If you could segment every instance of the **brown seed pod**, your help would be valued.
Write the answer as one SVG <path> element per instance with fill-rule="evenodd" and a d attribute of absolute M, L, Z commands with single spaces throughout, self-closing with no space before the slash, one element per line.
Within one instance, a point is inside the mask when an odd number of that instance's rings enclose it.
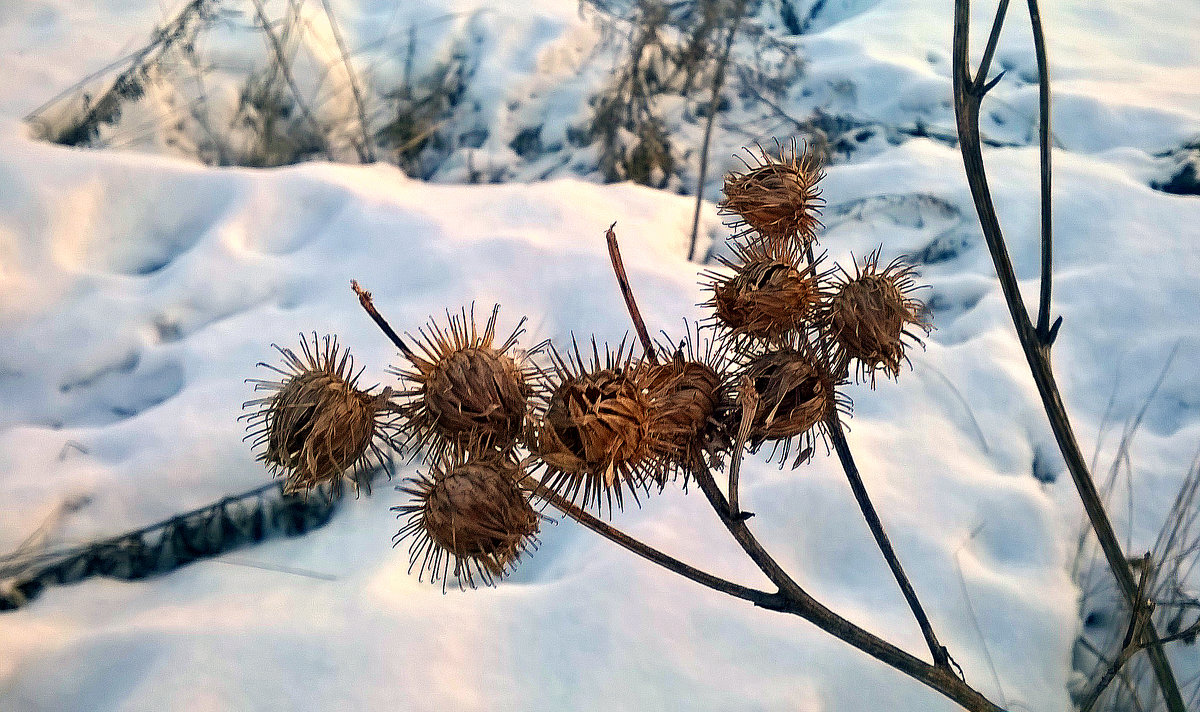
<path fill-rule="evenodd" d="M 388 402 L 393 390 L 387 387 L 377 394 L 355 387 L 360 374 L 355 374 L 352 356 L 330 335 L 320 340 L 314 332 L 311 343 L 302 337 L 302 357 L 289 349 L 274 346 L 284 358 L 283 368 L 262 364 L 284 377 L 278 381 L 251 379 L 257 391 L 274 391 L 273 395 L 246 402 L 242 407 L 256 410 L 241 417 L 249 422 L 247 439 L 254 438 L 253 447 L 263 449 L 257 459 L 266 463 L 273 474 L 284 476 L 284 493 L 307 492 L 316 487 L 326 487 L 331 497 L 340 494 L 342 476 L 350 477 L 356 489 L 361 485 L 369 486 L 369 472 L 373 466 L 391 467 L 386 451 L 395 449 L 396 419 Z"/>
<path fill-rule="evenodd" d="M 752 451 L 757 451 L 765 441 L 774 443 L 771 458 L 779 453 L 781 467 L 788 459 L 793 445 L 800 447 L 793 468 L 811 458 L 816 439 L 824 439 L 826 431 L 825 419 L 837 412 L 848 414 L 850 410 L 850 399 L 836 390 L 845 382 L 837 377 L 828 355 L 818 348 L 797 342 L 792 345 L 769 350 L 748 360 L 735 374 L 735 381 L 747 377 L 758 397 L 758 405 L 751 423 L 749 443 Z M 735 433 L 742 416 L 740 404 L 732 410 L 726 424 Z"/>
<path fill-rule="evenodd" d="M 647 390 L 651 398 L 652 407 L 667 424 L 663 430 L 671 435 L 671 449 L 666 457 L 669 471 L 663 475 L 682 474 L 686 486 L 688 475 L 700 466 L 718 466 L 721 453 L 729 448 L 731 437 L 725 432 L 724 421 L 733 402 L 722 375 L 728 364 L 728 342 L 701 338 L 698 326 L 694 334 L 690 328 L 678 346 L 659 344 L 661 353 L 674 352 L 670 360 L 664 363 L 648 366 Z"/>
<path fill-rule="evenodd" d="M 747 173 L 732 172 L 725 178 L 724 189 L 725 197 L 719 205 L 721 213 L 735 217 L 732 227 L 741 229 L 739 237 L 756 233 L 759 238 L 768 241 L 795 240 L 801 247 L 813 243 L 819 223 L 818 215 L 824 204 L 818 184 L 824 174 L 816 157 L 808 151 L 807 144 L 798 149 L 794 139 L 785 146 L 778 146 L 778 157 L 772 156 L 760 147 L 758 156 L 746 148 L 751 161 L 744 161 Z"/>
<path fill-rule="evenodd" d="M 905 337 L 918 344 L 922 343 L 909 327 L 915 327 L 927 333 L 931 330 L 924 304 L 910 295 L 917 287 L 913 275 L 913 268 L 898 258 L 881 270 L 878 266 L 879 254 L 877 250 L 855 269 L 854 275 L 842 270 L 825 310 L 825 322 L 829 334 L 836 343 L 838 368 L 848 369 L 851 358 L 857 362 L 857 375 L 862 382 L 868 379 L 873 388 L 878 371 L 893 378 L 899 375 L 901 361 L 907 362 Z"/>
<path fill-rule="evenodd" d="M 748 340 L 776 343 L 797 331 L 801 331 L 812 323 L 817 316 L 821 305 L 828 297 L 825 281 L 829 273 L 820 271 L 821 257 L 808 264 L 795 245 L 785 242 L 760 242 L 744 246 L 734 245 L 732 259 L 721 258 L 722 265 L 734 271 L 731 275 L 710 271 L 705 273 L 705 285 L 713 294 L 712 298 L 701 305 L 714 309 L 712 323 L 740 347 Z"/>
<path fill-rule="evenodd" d="M 605 502 L 610 514 L 615 500 L 617 508 L 623 507 L 623 491 L 627 489 L 637 502 L 638 490 L 649 491 L 650 482 L 661 482 L 673 436 L 670 425 L 653 407 L 647 387 L 649 371 L 645 365 L 624 354 L 624 342 L 615 354 L 607 350 L 603 360 L 594 341 L 591 365 L 585 364 L 576 343 L 572 354 L 565 359 L 555 351 L 551 351 L 552 368 L 542 376 L 546 383 L 543 414 L 533 434 L 531 448 L 547 469 L 541 482 L 572 502 L 581 497 L 581 507 Z"/>
<path fill-rule="evenodd" d="M 495 329 L 499 308 L 497 304 L 482 332 L 477 331 L 473 309 L 454 316 L 447 312 L 448 326 L 445 330 L 432 321 L 413 339 L 422 353 L 410 357 L 413 369 L 393 371 L 411 386 L 399 394 L 402 400 L 399 411 L 405 420 L 407 433 L 406 445 L 417 451 L 426 448 L 431 459 L 437 459 L 448 447 L 470 443 L 507 450 L 515 446 L 523 432 L 529 412 L 533 371 L 512 354 L 517 339 L 523 332 L 524 318 L 504 343 L 495 346 Z"/>
<path fill-rule="evenodd" d="M 492 451 L 483 451 L 483 455 L 471 455 L 455 447 L 430 466 L 429 474 L 397 488 L 412 497 L 409 503 L 391 509 L 408 520 L 393 539 L 397 543 L 412 536 L 409 571 L 418 566 L 420 578 L 428 571 L 430 581 L 446 580 L 450 574 L 458 578 L 460 587 L 475 587 L 477 579 L 486 585 L 491 585 L 512 570 L 522 554 L 536 545 L 540 519 L 519 483 L 526 477 L 521 467 L 508 456 Z"/>

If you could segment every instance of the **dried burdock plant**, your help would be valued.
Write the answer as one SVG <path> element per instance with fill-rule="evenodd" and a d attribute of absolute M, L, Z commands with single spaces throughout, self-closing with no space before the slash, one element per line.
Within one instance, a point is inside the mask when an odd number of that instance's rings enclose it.
<path fill-rule="evenodd" d="M 701 306 L 713 308 L 712 324 L 740 347 L 746 339 L 774 343 L 808 327 L 814 320 L 828 296 L 824 281 L 828 274 L 820 271 L 820 259 L 809 262 L 796 244 L 785 240 L 771 240 L 742 245 L 733 245 L 733 258 L 719 258 L 724 267 L 732 271 L 732 275 L 711 271 L 705 273 L 706 286 L 712 293 L 712 298 Z"/>
<path fill-rule="evenodd" d="M 531 360 L 514 350 L 519 327 L 504 344 L 495 345 L 496 311 L 481 333 L 465 310 L 444 328 L 433 323 L 420 331 L 419 354 L 400 338 L 374 306 L 370 293 L 351 282 L 363 307 L 414 368 L 400 373 L 410 385 L 397 407 L 409 445 L 424 449 L 430 471 L 400 488 L 410 500 L 394 509 L 407 519 L 395 541 L 410 540 L 410 568 L 435 581 L 456 577 L 461 587 L 496 583 L 535 542 L 540 520 L 531 500 L 555 509 L 620 546 L 693 581 L 767 609 L 803 617 L 829 633 L 918 680 L 968 709 L 989 712 L 1000 710 L 957 675 L 890 544 L 853 459 L 839 419 L 850 412 L 846 371 L 834 360 L 839 349 L 894 375 L 903 354 L 894 345 L 910 326 L 925 326 L 910 292 L 910 271 L 897 263 L 879 271 L 877 253 L 834 289 L 811 250 L 820 202 L 815 186 L 821 175 L 814 162 L 791 146 L 745 175 L 730 177 L 727 207 L 736 206 L 757 238 L 734 243 L 733 277 L 712 276 L 712 337 L 690 328 L 680 345 L 653 345 L 624 268 L 613 226 L 604 233 L 615 276 L 644 354 L 638 359 L 628 343 L 602 350 L 593 338 L 587 359 L 573 338 L 570 351 L 533 349 Z M 845 620 L 818 602 L 785 572 L 750 531 L 738 492 L 743 455 L 772 443 L 771 457 L 797 466 L 811 457 L 818 438 L 835 451 L 866 522 L 924 636 L 933 663 L 926 662 Z M 703 493 L 719 521 L 777 590 L 752 589 L 702 571 L 625 534 L 587 510 L 609 513 L 681 476 Z M 860 341 L 839 346 L 832 335 L 833 316 Z M 727 469 L 728 483 L 723 492 L 712 473 Z M 838 310 L 839 297 L 858 311 Z"/>
<path fill-rule="evenodd" d="M 398 488 L 413 498 L 409 503 L 391 509 L 408 520 L 393 539 L 397 543 L 410 538 L 410 570 L 418 568 L 420 578 L 428 574 L 430 581 L 443 580 L 443 587 L 450 574 L 458 579 L 460 587 L 477 585 L 477 581 L 489 585 L 510 571 L 524 552 L 536 545 L 540 519 L 520 484 L 526 475 L 520 465 L 507 454 L 485 449 L 476 454 L 457 447 L 445 451 L 431 466 L 427 474 Z"/>
<path fill-rule="evenodd" d="M 606 347 L 603 357 L 594 340 L 590 362 L 586 362 L 575 342 L 566 358 L 551 348 L 551 367 L 544 371 L 543 406 L 530 446 L 545 466 L 542 483 L 572 502 L 579 501 L 582 506 L 601 505 L 622 508 L 626 490 L 638 502 L 639 491 L 647 494 L 652 483 L 662 484 L 675 437 L 672 421 L 652 406 L 650 369 L 621 344 L 615 353 Z"/>
<path fill-rule="evenodd" d="M 399 413 L 405 420 L 406 447 L 428 451 L 434 460 L 450 446 L 472 443 L 508 450 L 516 446 L 525 428 L 534 389 L 534 369 L 524 356 L 518 357 L 514 348 L 523 330 L 524 318 L 503 343 L 496 344 L 497 304 L 482 331 L 477 330 L 473 309 L 454 315 L 447 312 L 447 324 L 444 328 L 433 321 L 419 331 L 419 338 L 413 339 L 421 353 L 407 353 L 412 368 L 395 369 L 408 386 L 399 396 Z"/>
<path fill-rule="evenodd" d="M 874 386 L 877 372 L 894 378 L 898 376 L 902 362 L 907 362 L 906 341 L 921 344 L 921 340 L 913 331 L 920 330 L 927 334 L 931 329 L 924 304 L 911 295 L 919 288 L 914 278 L 913 267 L 898 258 L 881 269 L 879 265 L 879 252 L 875 251 L 855 267 L 854 275 L 842 268 L 832 289 L 832 294 L 824 308 L 823 323 L 836 347 L 836 357 L 839 369 L 848 369 L 851 359 L 855 362 L 858 377 Z"/>
<path fill-rule="evenodd" d="M 816 441 L 824 438 L 828 420 L 840 413 L 849 415 L 851 405 L 849 398 L 837 390 L 845 381 L 837 377 L 829 353 L 798 340 L 792 345 L 768 350 L 749 359 L 737 372 L 738 379 L 747 379 L 759 399 L 751 423 L 748 442 L 753 452 L 769 441 L 773 446 L 771 458 L 778 454 L 781 466 L 787 461 L 794 447 L 798 448 L 793 464 L 793 469 L 812 457 Z M 741 405 L 731 413 L 731 425 L 741 420 Z"/>
<path fill-rule="evenodd" d="M 389 402 L 393 390 L 389 386 L 376 393 L 358 388 L 353 359 L 348 349 L 342 349 L 335 337 L 318 338 L 314 332 L 311 343 L 302 336 L 300 356 L 290 349 L 274 346 L 283 358 L 282 368 L 263 363 L 259 365 L 280 373 L 281 380 L 250 379 L 257 391 L 273 391 L 272 395 L 246 402 L 242 407 L 256 409 L 244 416 L 254 447 L 263 449 L 258 456 L 276 476 L 284 476 L 284 493 L 307 492 L 320 485 L 329 486 L 331 495 L 340 493 L 342 477 L 349 477 L 357 488 L 361 484 L 369 485 L 367 473 L 373 466 L 388 466 L 388 452 L 396 448 L 396 419 Z"/>
<path fill-rule="evenodd" d="M 724 186 L 725 198 L 718 204 L 721 212 L 734 218 L 730 226 L 739 231 L 739 236 L 772 240 L 794 240 L 803 247 L 812 243 L 820 226 L 819 213 L 824 205 L 818 184 L 824 175 L 818 159 L 808 151 L 807 143 L 801 147 L 792 141 L 785 145 L 777 146 L 778 156 L 772 155 L 760 147 L 757 155 L 747 149 L 750 161 L 743 161 L 747 172 L 728 174 Z"/>
<path fill-rule="evenodd" d="M 648 365 L 647 389 L 658 418 L 667 422 L 661 429 L 671 437 L 671 446 L 666 456 L 668 471 L 663 474 L 669 479 L 673 475 L 683 475 L 685 487 L 690 474 L 701 466 L 721 466 L 721 459 L 731 444 L 725 423 L 732 405 L 731 393 L 724 376 L 729 364 L 728 341 L 712 339 L 702 336 L 698 328 L 694 334 L 689 328 L 684 339 L 675 347 L 660 344 L 659 351 L 672 354 L 667 362 Z"/>

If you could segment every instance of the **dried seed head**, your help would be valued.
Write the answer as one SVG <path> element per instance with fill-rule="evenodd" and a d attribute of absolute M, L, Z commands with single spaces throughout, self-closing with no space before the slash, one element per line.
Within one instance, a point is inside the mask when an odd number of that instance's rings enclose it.
<path fill-rule="evenodd" d="M 737 373 L 737 379 L 747 378 L 758 396 L 758 405 L 751 423 L 749 440 L 752 450 L 756 450 L 765 442 L 774 442 L 773 456 L 779 452 L 781 465 L 788 460 L 793 443 L 800 448 L 793 466 L 797 466 L 811 457 L 816 439 L 825 435 L 825 419 L 838 411 L 849 413 L 849 399 L 836 390 L 841 383 L 833 371 L 828 356 L 815 348 L 800 344 L 767 351 L 750 359 Z M 740 405 L 731 412 L 727 427 L 735 431 L 741 419 Z"/>
<path fill-rule="evenodd" d="M 419 577 L 429 571 L 430 581 L 445 580 L 451 573 L 458 578 L 460 586 L 476 587 L 476 579 L 489 586 L 513 569 L 522 554 L 536 544 L 539 518 L 519 484 L 526 474 L 510 457 L 489 450 L 479 455 L 469 455 L 455 447 L 430 468 L 429 474 L 397 489 L 413 497 L 409 504 L 391 508 L 409 519 L 395 537 L 396 543 L 413 536 L 410 548 L 410 571 L 419 564 Z"/>
<path fill-rule="evenodd" d="M 724 420 L 732 403 L 722 375 L 727 365 L 727 341 L 701 340 L 698 327 L 695 334 L 689 330 L 685 339 L 676 348 L 670 361 L 648 367 L 647 386 L 653 408 L 667 425 L 662 429 L 670 434 L 671 448 L 667 457 L 669 469 L 683 474 L 685 480 L 694 469 L 705 464 L 706 456 L 710 465 L 720 462 L 719 454 L 730 446 L 730 439 L 724 428 Z M 673 347 L 660 345 L 661 352 L 670 353 Z"/>
<path fill-rule="evenodd" d="M 746 149 L 751 161 L 745 162 L 747 173 L 732 172 L 726 178 L 724 186 L 725 199 L 718 205 L 722 213 L 735 216 L 734 227 L 744 228 L 743 235 L 752 231 L 767 241 L 794 240 L 801 245 L 809 245 L 815 238 L 816 229 L 820 226 L 818 216 L 824 204 L 817 186 L 823 175 L 818 159 L 808 151 L 807 143 L 799 151 L 794 139 L 785 146 L 779 146 L 779 157 L 772 156 L 760 147 L 758 156 Z"/>
<path fill-rule="evenodd" d="M 701 306 L 714 308 L 713 324 L 727 333 L 735 343 L 740 344 L 749 339 L 774 343 L 809 324 L 826 298 L 824 279 L 828 274 L 819 272 L 821 258 L 808 265 L 795 246 L 785 242 L 762 242 L 744 246 L 735 246 L 733 260 L 721 259 L 724 266 L 733 270 L 732 276 L 709 271 L 705 276 L 713 297 Z"/>
<path fill-rule="evenodd" d="M 894 378 L 899 374 L 901 361 L 906 361 L 904 336 L 919 344 L 920 340 L 909 328 L 915 327 L 928 333 L 930 328 L 923 303 L 910 295 L 917 287 L 913 278 L 913 268 L 896 259 L 881 271 L 878 267 L 879 252 L 875 251 L 859 266 L 853 276 L 843 270 L 827 306 L 826 322 L 828 331 L 838 347 L 839 368 L 847 368 L 851 359 L 857 360 L 858 375 L 863 380 L 869 379 L 873 388 L 877 371 Z"/>
<path fill-rule="evenodd" d="M 610 512 L 614 501 L 619 509 L 623 504 L 623 490 L 627 490 L 637 499 L 639 489 L 648 491 L 651 480 L 661 482 L 672 435 L 667 429 L 669 425 L 653 408 L 647 388 L 648 368 L 624 354 L 624 343 L 615 355 L 607 351 L 603 361 L 593 341 L 593 360 L 586 366 L 576 344 L 573 358 L 564 359 L 556 352 L 552 352 L 553 369 L 543 375 L 547 385 L 543 415 L 537 427 L 532 448 L 547 468 L 542 482 L 572 502 L 582 495 L 582 507 L 606 501 Z"/>
<path fill-rule="evenodd" d="M 258 459 L 266 463 L 273 474 L 284 476 L 284 493 L 305 492 L 319 486 L 327 487 L 331 496 L 339 494 L 342 476 L 351 477 L 356 488 L 361 484 L 369 485 L 368 472 L 373 464 L 387 466 L 391 463 L 385 451 L 397 448 L 394 438 L 396 430 L 395 418 L 388 403 L 393 391 L 388 387 L 378 394 L 356 388 L 357 377 L 350 351 L 341 349 L 336 339 L 327 336 L 320 340 L 314 333 L 311 343 L 302 338 L 302 357 L 289 349 L 274 346 L 284 358 L 283 368 L 260 364 L 279 373 L 284 379 L 277 381 L 252 380 L 256 390 L 274 391 L 274 395 L 246 402 L 243 407 L 257 409 L 245 416 L 255 447 L 263 447 Z"/>
<path fill-rule="evenodd" d="M 530 381 L 532 374 L 510 353 L 523 329 L 524 318 L 504 344 L 495 346 L 495 326 L 500 306 L 496 306 L 482 333 L 477 330 L 473 312 L 447 316 L 449 324 L 445 330 L 432 321 L 415 340 L 423 355 L 410 357 L 413 369 L 394 371 L 412 385 L 400 394 L 404 401 L 399 409 L 408 424 L 408 443 L 416 450 L 426 447 L 434 460 L 450 446 L 474 443 L 506 450 L 516 445 L 525 425 L 532 388 Z"/>

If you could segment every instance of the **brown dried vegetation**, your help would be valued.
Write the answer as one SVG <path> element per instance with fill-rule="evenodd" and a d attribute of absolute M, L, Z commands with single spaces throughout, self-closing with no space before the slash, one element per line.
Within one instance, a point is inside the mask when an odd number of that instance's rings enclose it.
<path fill-rule="evenodd" d="M 311 345 L 305 338 L 301 342 L 302 357 L 289 349 L 275 346 L 285 361 L 282 368 L 260 363 L 284 377 L 277 381 L 252 379 L 256 390 L 275 391 L 271 396 L 246 402 L 243 407 L 257 409 L 243 417 L 248 423 L 248 439 L 263 450 L 258 456 L 276 476 L 283 475 L 285 493 L 307 492 L 320 485 L 328 485 L 332 494 L 339 493 L 343 476 L 351 478 L 357 488 L 360 483 L 370 484 L 364 476 L 371 463 L 387 465 L 385 450 L 394 445 L 395 420 L 388 402 L 392 394 L 392 388 L 385 388 L 377 394 L 357 388 L 353 360 L 348 350 L 342 350 L 336 339 L 327 336 L 322 339 L 313 334 Z"/>
<path fill-rule="evenodd" d="M 493 452 L 475 456 L 457 450 L 445 454 L 442 459 L 431 466 L 429 474 L 399 489 L 413 498 L 409 503 L 392 509 L 409 520 L 395 537 L 398 542 L 410 536 L 415 538 L 410 549 L 410 571 L 419 565 L 419 576 L 428 572 L 431 581 L 445 580 L 450 572 L 459 579 L 460 586 L 475 586 L 476 578 L 489 585 L 509 571 L 525 551 L 535 545 L 540 519 L 519 484 L 526 476 L 521 467 L 509 457 Z"/>

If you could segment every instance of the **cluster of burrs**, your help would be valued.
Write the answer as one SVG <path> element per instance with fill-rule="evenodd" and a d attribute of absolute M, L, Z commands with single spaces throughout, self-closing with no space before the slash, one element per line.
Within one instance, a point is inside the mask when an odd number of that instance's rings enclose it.
<path fill-rule="evenodd" d="M 343 478 L 365 483 L 373 466 L 390 466 L 389 450 L 425 457 L 427 471 L 399 488 L 409 500 L 395 509 L 407 520 L 395 538 L 411 541 L 410 565 L 444 582 L 452 573 L 462 585 L 491 584 L 535 544 L 543 516 L 534 505 L 542 503 L 606 513 L 695 474 L 771 444 L 771 456 L 800 465 L 851 403 L 839 389 L 853 380 L 875 385 L 876 376 L 898 376 L 907 348 L 928 327 L 910 267 L 898 260 L 880 268 L 878 250 L 848 271 L 814 256 L 822 201 L 818 184 L 823 174 L 814 158 L 792 143 L 772 155 L 762 150 L 725 181 L 721 213 L 733 217 L 730 256 L 703 276 L 711 317 L 686 329 L 683 339 L 651 343 L 629 287 L 611 227 L 606 235 L 618 279 L 639 336 L 641 352 L 625 341 L 614 348 L 574 340 L 562 350 L 547 342 L 527 351 L 516 348 L 524 320 L 501 343 L 496 336 L 498 306 L 479 330 L 472 308 L 430 323 L 405 339 L 396 334 L 376 309 L 369 293 L 352 283 L 364 307 L 408 362 L 394 371 L 402 386 L 360 390 L 350 357 L 329 337 L 304 342 L 303 357 L 283 348 L 282 380 L 256 382 L 274 394 L 248 403 L 261 460 L 284 479 L 285 491 L 307 491 L 321 485 L 334 494 Z"/>

